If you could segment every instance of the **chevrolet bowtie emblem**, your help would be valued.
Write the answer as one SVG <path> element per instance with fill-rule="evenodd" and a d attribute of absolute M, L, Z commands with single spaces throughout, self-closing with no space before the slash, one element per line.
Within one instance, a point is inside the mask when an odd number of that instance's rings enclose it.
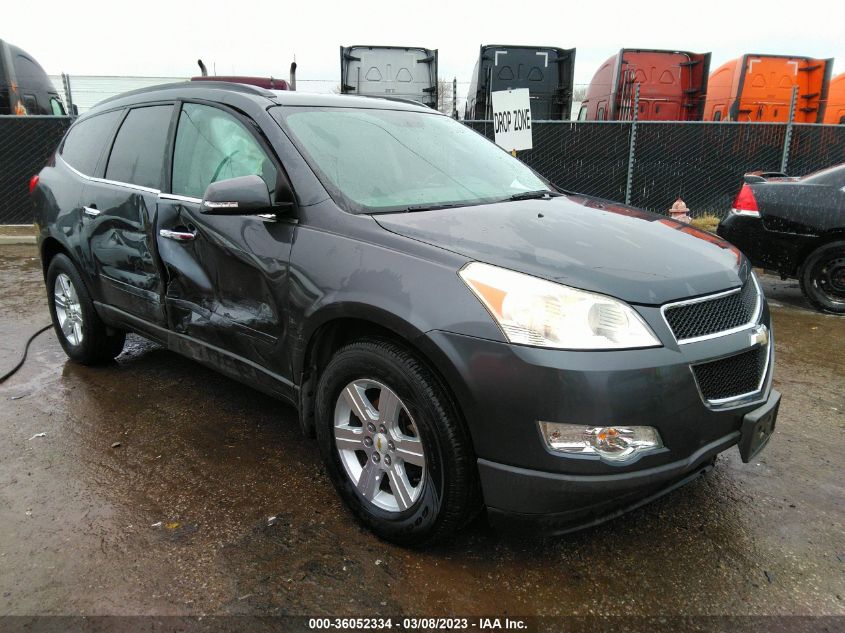
<path fill-rule="evenodd" d="M 769 342 L 769 329 L 764 325 L 756 325 L 749 334 L 751 346 L 766 346 Z"/>

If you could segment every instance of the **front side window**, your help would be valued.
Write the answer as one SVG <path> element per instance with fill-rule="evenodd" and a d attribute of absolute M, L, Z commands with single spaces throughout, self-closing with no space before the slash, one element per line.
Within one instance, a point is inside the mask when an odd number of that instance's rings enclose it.
<path fill-rule="evenodd" d="M 61 147 L 60 154 L 64 160 L 76 170 L 88 176 L 93 176 L 100 157 L 114 130 L 123 111 L 116 110 L 79 120 L 71 127 Z"/>
<path fill-rule="evenodd" d="M 548 186 L 526 166 L 465 125 L 435 113 L 373 109 L 284 107 L 271 111 L 288 131 L 312 167 L 339 204 L 354 212 L 396 211 L 414 206 L 464 205 L 498 201 L 526 191 L 550 190 Z"/>
<path fill-rule="evenodd" d="M 187 103 L 180 114 L 175 143 L 173 161 L 172 193 L 197 198 L 202 198 L 208 185 L 217 181 L 248 175 L 258 175 L 266 182 L 272 199 L 276 181 L 276 168 L 261 147 L 256 139 L 242 123 L 229 113 L 211 106 Z"/>
<path fill-rule="evenodd" d="M 133 108 L 128 114 L 116 136 L 108 162 L 105 177 L 109 180 L 157 189 L 161 188 L 161 178 L 168 130 L 173 106 L 164 105 Z"/>

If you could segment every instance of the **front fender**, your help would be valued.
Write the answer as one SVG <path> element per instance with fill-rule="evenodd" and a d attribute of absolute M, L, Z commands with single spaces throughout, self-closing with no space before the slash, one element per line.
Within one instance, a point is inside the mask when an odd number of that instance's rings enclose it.
<path fill-rule="evenodd" d="M 443 253 L 443 258 L 422 257 L 410 247 L 403 250 L 341 234 L 302 227 L 298 232 L 291 257 L 290 312 L 290 354 L 292 375 L 301 376 L 305 354 L 312 336 L 321 326 L 335 319 L 352 318 L 377 324 L 412 342 L 433 329 L 502 341 L 503 335 L 486 310 L 456 274 L 466 259 L 457 260 L 453 254 L 426 246 L 436 254 Z M 405 238 L 388 236 L 392 240 L 419 244 Z"/>

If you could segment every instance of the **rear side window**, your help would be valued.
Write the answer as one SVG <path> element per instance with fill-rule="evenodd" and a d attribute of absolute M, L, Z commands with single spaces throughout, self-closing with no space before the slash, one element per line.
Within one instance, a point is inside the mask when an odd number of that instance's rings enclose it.
<path fill-rule="evenodd" d="M 202 198 L 208 185 L 217 181 L 248 175 L 258 175 L 265 181 L 272 200 L 276 181 L 276 169 L 255 138 L 243 124 L 230 114 L 215 107 L 186 103 L 180 114 L 175 143 L 173 160 L 172 193 L 197 198 Z"/>
<path fill-rule="evenodd" d="M 802 180 L 814 184 L 836 187 L 842 187 L 845 183 L 845 165 L 838 165 L 836 166 L 823 169 L 805 176 Z"/>
<path fill-rule="evenodd" d="M 167 136 L 173 108 L 171 105 L 134 108 L 130 111 L 117 134 L 110 154 L 105 176 L 109 180 L 157 189 L 161 189 L 161 179 Z"/>
<path fill-rule="evenodd" d="M 118 110 L 83 119 L 72 126 L 63 143 L 60 154 L 64 160 L 74 168 L 85 175 L 92 176 L 105 146 L 110 139 L 113 131 L 123 111 Z"/>

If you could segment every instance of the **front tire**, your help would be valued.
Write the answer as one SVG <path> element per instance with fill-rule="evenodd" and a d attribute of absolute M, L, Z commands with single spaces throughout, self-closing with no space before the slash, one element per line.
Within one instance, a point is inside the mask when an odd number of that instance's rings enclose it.
<path fill-rule="evenodd" d="M 69 358 L 82 364 L 91 365 L 101 364 L 113 360 L 123 349 L 125 342 L 125 332 L 111 329 L 104 324 L 96 312 L 88 290 L 78 270 L 71 260 L 65 254 L 58 254 L 50 262 L 46 278 L 49 307 L 55 330 L 60 343 Z"/>
<path fill-rule="evenodd" d="M 802 267 L 800 278 L 802 292 L 811 304 L 819 310 L 839 314 L 845 314 L 845 241 L 838 241 L 823 245 L 810 254 Z"/>
<path fill-rule="evenodd" d="M 472 518 L 480 507 L 474 459 L 468 435 L 454 405 L 437 377 L 407 349 L 389 341 L 369 339 L 350 344 L 336 353 L 322 374 L 317 387 L 316 426 L 318 443 L 330 477 L 344 501 L 361 522 L 382 538 L 407 546 L 423 547 L 446 538 Z"/>

